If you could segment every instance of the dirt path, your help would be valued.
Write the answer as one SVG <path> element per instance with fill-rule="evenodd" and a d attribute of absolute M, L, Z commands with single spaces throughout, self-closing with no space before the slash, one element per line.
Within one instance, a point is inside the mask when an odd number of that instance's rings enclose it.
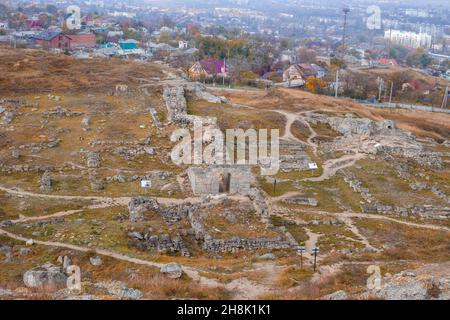
<path fill-rule="evenodd" d="M 154 262 L 149 261 L 129 256 L 124 254 L 101 248 L 94 248 L 96 249 L 81 246 L 58 242 L 48 241 L 33 240 L 34 244 L 42 245 L 50 247 L 61 248 L 72 250 L 80 252 L 87 252 L 94 251 L 98 254 L 104 256 L 110 257 L 119 260 L 135 264 L 140 265 L 151 267 L 160 268 L 166 264 Z M 182 266 L 184 272 L 192 279 L 202 285 L 213 286 L 221 286 L 221 283 L 213 279 L 211 279 L 200 276 L 198 271 L 192 267 Z M 30 240 L 30 238 L 26 238 L 9 232 L 2 229 L 0 229 L 0 235 L 2 235 L 18 241 L 26 242 Z"/>
<path fill-rule="evenodd" d="M 279 139 L 295 141 L 300 143 L 302 144 L 306 144 L 305 142 L 299 139 L 293 135 L 291 130 L 293 122 L 297 121 L 299 116 L 295 114 L 280 110 L 269 110 L 280 114 L 282 114 L 286 119 L 285 127 L 284 131 L 284 135 Z"/>
<path fill-rule="evenodd" d="M 320 182 L 321 181 L 327 180 L 334 176 L 339 170 L 353 166 L 357 161 L 362 159 L 366 157 L 366 155 L 361 153 L 357 153 L 352 155 L 346 155 L 340 158 L 336 159 L 332 159 L 325 162 L 323 166 L 323 174 L 319 177 L 311 178 L 307 178 L 302 181 Z"/>
<path fill-rule="evenodd" d="M 304 229 L 306 232 L 308 236 L 308 240 L 305 243 L 305 247 L 306 251 L 307 252 L 303 253 L 303 257 L 305 257 L 312 262 L 314 258 L 313 254 L 312 253 L 313 247 L 314 249 L 317 245 L 317 242 L 320 236 L 321 235 L 313 232 L 309 229 L 305 227 Z M 319 260 L 319 258 L 316 259 Z"/>
<path fill-rule="evenodd" d="M 55 213 L 46 215 L 29 217 L 20 217 L 19 219 L 11 220 L 11 223 L 15 224 L 19 223 L 23 223 L 37 221 L 45 220 L 63 217 L 68 216 L 75 214 L 80 213 L 86 210 L 104 208 L 109 207 L 111 206 L 107 203 L 97 203 L 99 204 L 95 204 L 88 206 L 87 206 L 81 209 L 73 210 L 68 210 Z"/>
<path fill-rule="evenodd" d="M 281 139 L 289 140 L 299 142 L 299 143 L 309 145 L 313 152 L 317 156 L 318 146 L 313 140 L 318 135 L 309 123 L 301 113 L 292 113 L 282 110 L 269 110 L 275 112 L 276 112 L 285 116 L 286 120 L 284 135 Z M 295 121 L 300 121 L 304 123 L 308 127 L 310 134 L 306 142 L 299 139 L 293 135 L 292 130 L 292 126 Z"/>
<path fill-rule="evenodd" d="M 233 299 L 255 299 L 262 295 L 273 291 L 268 284 L 259 284 L 244 277 L 232 281 L 224 285 L 217 280 L 201 276 L 199 271 L 195 268 L 186 266 L 182 266 L 184 273 L 200 285 L 212 287 L 223 287 L 233 293 Z M 145 266 L 157 268 L 161 268 L 164 264 L 141 259 L 102 248 L 91 248 L 59 242 L 34 240 L 33 238 L 33 244 L 46 246 L 50 247 L 67 249 L 82 252 L 90 252 L 95 251 L 96 254 L 135 264 Z M 257 264 L 257 268 L 254 270 L 260 270 L 264 269 L 268 273 L 268 277 L 271 283 L 278 272 L 277 266 L 266 266 L 263 268 Z M 27 242 L 32 239 L 20 236 L 4 230 L 0 228 L 0 235 L 2 235 L 18 241 Z M 276 273 L 272 274 L 274 270 Z"/>
<path fill-rule="evenodd" d="M 365 245 L 366 248 L 372 250 L 376 252 L 380 252 L 381 250 L 376 248 L 372 246 L 367 238 L 362 234 L 361 234 L 359 230 L 356 226 L 351 218 L 344 218 L 343 220 L 346 225 L 352 233 L 356 235 L 361 243 Z"/>
<path fill-rule="evenodd" d="M 106 206 L 119 205 L 127 205 L 133 197 L 113 197 L 91 196 L 78 196 L 60 195 L 44 194 L 25 191 L 21 189 L 17 188 L 8 188 L 0 186 L 0 190 L 13 195 L 29 197 L 35 197 L 48 199 L 71 200 L 84 200 L 96 202 Z M 184 203 L 187 202 L 197 203 L 202 200 L 198 197 L 193 197 L 180 199 L 178 198 L 171 198 L 153 197 L 161 204 L 171 205 Z"/>
<path fill-rule="evenodd" d="M 443 226 L 436 225 L 430 224 L 423 224 L 405 221 L 390 217 L 376 214 L 359 213 L 353 212 L 348 212 L 334 213 L 317 210 L 309 209 L 310 214 L 311 213 L 323 215 L 332 216 L 339 218 L 361 218 L 366 219 L 383 220 L 390 221 L 409 226 L 418 228 L 422 228 L 440 231 L 450 232 L 450 228 Z"/>

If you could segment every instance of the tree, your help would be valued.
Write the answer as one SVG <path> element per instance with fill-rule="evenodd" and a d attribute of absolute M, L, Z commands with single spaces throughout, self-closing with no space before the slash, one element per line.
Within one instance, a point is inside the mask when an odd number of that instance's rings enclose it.
<path fill-rule="evenodd" d="M 237 56 L 231 59 L 230 59 L 228 63 L 229 67 L 229 75 L 231 79 L 234 83 L 241 83 L 242 79 L 241 77 L 246 74 L 242 73 L 245 71 L 249 71 L 250 69 L 250 65 L 247 60 L 246 57 L 242 56 Z"/>
<path fill-rule="evenodd" d="M 346 66 L 345 62 L 341 59 L 337 57 L 332 57 L 330 60 L 330 62 L 331 66 L 337 69 L 344 69 Z"/>
<path fill-rule="evenodd" d="M 298 55 L 300 63 L 316 63 L 317 56 L 317 52 L 315 50 L 304 48 L 300 48 L 298 51 Z"/>
<path fill-rule="evenodd" d="M 395 45 L 391 47 L 389 51 L 389 58 L 400 59 L 402 60 L 406 58 L 408 54 L 408 49 L 402 46 L 398 45 Z"/>
<path fill-rule="evenodd" d="M 407 64 L 412 67 L 418 67 L 425 68 L 431 64 L 433 60 L 429 54 L 422 48 L 418 48 L 416 51 L 408 55 L 406 61 L 407 59 Z"/>
<path fill-rule="evenodd" d="M 306 82 L 306 88 L 309 92 L 314 93 L 322 93 L 325 87 L 326 87 L 326 83 L 322 80 L 320 78 L 314 77 L 309 77 Z"/>

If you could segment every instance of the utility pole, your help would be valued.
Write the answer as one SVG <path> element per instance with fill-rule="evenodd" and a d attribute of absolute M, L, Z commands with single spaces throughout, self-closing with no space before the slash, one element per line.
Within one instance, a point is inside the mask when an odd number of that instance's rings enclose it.
<path fill-rule="evenodd" d="M 222 73 L 223 79 L 223 87 L 225 87 L 225 78 L 226 68 L 227 70 L 226 65 L 226 59 L 224 59 L 224 69 Z"/>
<path fill-rule="evenodd" d="M 389 105 L 391 108 L 392 100 L 393 90 L 393 86 L 394 84 L 392 80 L 391 82 L 390 94 L 389 101 Z"/>
<path fill-rule="evenodd" d="M 346 36 L 347 20 L 347 16 L 350 11 L 350 9 L 349 8 L 345 8 L 343 9 L 344 15 L 344 19 L 343 34 L 342 47 L 342 51 L 345 55 L 345 46 Z"/>
<path fill-rule="evenodd" d="M 449 88 L 448 85 L 447 85 L 445 90 L 443 100 L 441 106 L 442 109 L 446 109 L 447 108 L 447 104 L 449 92 Z"/>
<path fill-rule="evenodd" d="M 389 35 L 389 47 L 388 54 L 389 58 L 391 58 L 390 53 L 391 53 L 392 41 L 392 27 L 390 24 Z"/>
<path fill-rule="evenodd" d="M 337 70 L 336 73 L 335 89 L 335 98 L 338 98 L 338 94 L 339 82 L 339 70 Z"/>
<path fill-rule="evenodd" d="M 230 49 L 228 45 L 227 52 L 227 56 L 229 62 L 230 60 Z M 231 75 L 229 75 L 229 88 L 231 88 Z"/>
<path fill-rule="evenodd" d="M 380 76 L 379 78 L 379 95 L 378 100 L 381 101 L 382 87 L 384 81 L 383 80 Z"/>

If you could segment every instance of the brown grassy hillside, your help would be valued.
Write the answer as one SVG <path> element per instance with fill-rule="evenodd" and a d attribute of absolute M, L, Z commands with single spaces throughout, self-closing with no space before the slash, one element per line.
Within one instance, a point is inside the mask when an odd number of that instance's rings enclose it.
<path fill-rule="evenodd" d="M 95 92 L 110 90 L 118 83 L 128 83 L 138 78 L 163 77 L 162 67 L 150 64 L 137 63 L 113 59 L 109 60 L 103 59 L 80 60 L 60 54 L 56 55 L 39 50 L 15 50 L 0 47 L 0 95 L 39 94 L 57 92 L 65 93 L 82 91 Z"/>

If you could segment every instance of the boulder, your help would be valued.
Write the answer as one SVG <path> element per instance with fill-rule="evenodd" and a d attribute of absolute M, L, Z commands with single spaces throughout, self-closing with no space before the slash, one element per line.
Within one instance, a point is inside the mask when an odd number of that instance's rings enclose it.
<path fill-rule="evenodd" d="M 95 266 L 100 266 L 102 265 L 102 261 L 101 257 L 97 256 L 93 256 L 95 257 L 90 257 L 90 259 L 89 259 L 91 264 Z"/>
<path fill-rule="evenodd" d="M 60 284 L 65 284 L 67 280 L 67 275 L 64 273 L 63 268 L 49 263 L 44 265 L 27 271 L 23 276 L 23 281 L 25 285 L 29 288 L 36 288 L 46 286 L 52 286 Z"/>
<path fill-rule="evenodd" d="M 322 300 L 348 300 L 348 296 L 346 292 L 342 290 L 341 290 L 330 294 L 323 297 L 322 296 Z"/>
<path fill-rule="evenodd" d="M 123 283 L 119 281 L 110 281 L 108 282 L 101 282 L 94 284 L 98 288 L 104 289 L 106 290 L 108 294 L 112 295 L 121 299 L 130 300 L 138 300 L 142 299 L 142 295 L 141 291 L 137 290 L 138 289 L 129 288 Z"/>
<path fill-rule="evenodd" d="M 183 269 L 182 268 L 179 264 L 175 263 L 170 263 L 161 267 L 160 272 L 173 279 L 177 279 L 181 277 L 183 273 Z"/>
<path fill-rule="evenodd" d="M 275 260 L 276 258 L 276 256 L 272 253 L 267 253 L 265 254 L 264 254 L 258 257 L 258 259 L 263 260 Z"/>

